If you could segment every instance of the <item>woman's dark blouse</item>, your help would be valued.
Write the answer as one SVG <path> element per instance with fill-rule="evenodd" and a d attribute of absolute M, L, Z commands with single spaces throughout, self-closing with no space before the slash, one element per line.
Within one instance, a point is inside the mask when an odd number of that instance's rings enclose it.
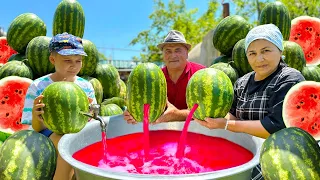
<path fill-rule="evenodd" d="M 289 67 L 281 61 L 278 66 L 277 70 L 269 76 L 263 80 L 259 81 L 255 81 L 254 78 L 255 73 L 254 71 L 243 76 L 236 81 L 234 87 L 234 98 L 230 113 L 236 117 L 241 120 L 260 120 L 263 126 L 270 134 L 275 132 L 285 127 L 282 117 L 282 111 L 283 101 L 286 94 L 292 86 L 300 82 L 305 80 L 303 76 L 300 72 L 295 69 Z"/>

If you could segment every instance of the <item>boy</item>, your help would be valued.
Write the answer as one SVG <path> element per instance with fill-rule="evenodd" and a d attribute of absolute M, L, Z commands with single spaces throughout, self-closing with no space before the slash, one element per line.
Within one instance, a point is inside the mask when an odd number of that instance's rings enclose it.
<path fill-rule="evenodd" d="M 41 115 L 45 112 L 41 109 L 46 105 L 40 102 L 43 97 L 42 93 L 45 88 L 50 84 L 54 82 L 61 81 L 66 81 L 73 82 L 80 86 L 84 90 L 87 95 L 89 99 L 90 103 L 96 104 L 96 101 L 93 87 L 91 83 L 77 76 L 82 66 L 82 56 L 88 56 L 84 51 L 81 38 L 72 35 L 67 33 L 62 34 L 58 34 L 51 39 L 49 46 L 50 55 L 49 59 L 51 63 L 55 66 L 55 72 L 51 74 L 46 75 L 35 80 L 33 82 L 29 87 L 26 96 L 22 117 L 22 124 L 27 124 L 32 125 L 32 128 L 36 131 L 43 134 L 51 139 L 55 146 L 58 152 L 57 146 L 60 139 L 63 135 L 58 135 L 54 133 L 50 130 L 45 127 Z M 73 174 L 73 170 L 71 166 L 62 159 L 58 153 L 56 172 L 55 170 L 54 180 L 70 180 Z"/>

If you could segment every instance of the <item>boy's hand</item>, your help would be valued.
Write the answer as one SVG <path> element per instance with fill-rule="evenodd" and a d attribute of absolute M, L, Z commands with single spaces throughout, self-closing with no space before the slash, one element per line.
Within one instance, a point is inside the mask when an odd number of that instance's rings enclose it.
<path fill-rule="evenodd" d="M 41 95 L 35 98 L 33 107 L 32 112 L 32 116 L 33 118 L 31 119 L 35 119 L 41 122 L 43 122 L 42 114 L 44 113 L 43 109 L 42 108 L 46 105 L 42 103 L 41 100 L 43 99 L 43 95 Z"/>
<path fill-rule="evenodd" d="M 93 101 L 93 99 L 88 97 L 89 103 L 90 105 Z"/>

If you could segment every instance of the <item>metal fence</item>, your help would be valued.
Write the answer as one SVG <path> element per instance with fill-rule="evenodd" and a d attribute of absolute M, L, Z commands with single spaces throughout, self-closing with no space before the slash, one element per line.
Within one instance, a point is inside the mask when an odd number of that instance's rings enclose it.
<path fill-rule="evenodd" d="M 111 64 L 117 68 L 118 69 L 132 69 L 139 64 L 143 62 L 138 61 L 126 60 L 100 60 L 101 61 L 98 63 L 104 64 Z M 152 62 L 157 65 L 161 68 L 164 66 L 163 62 Z"/>

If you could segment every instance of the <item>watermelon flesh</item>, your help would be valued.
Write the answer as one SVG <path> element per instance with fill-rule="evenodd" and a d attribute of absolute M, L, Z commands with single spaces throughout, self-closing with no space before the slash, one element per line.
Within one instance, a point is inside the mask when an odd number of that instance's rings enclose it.
<path fill-rule="evenodd" d="M 6 37 L 0 37 L 0 65 L 2 65 L 6 63 L 11 56 L 11 55 L 16 54 L 18 53 L 12 48 L 8 45 Z"/>
<path fill-rule="evenodd" d="M 16 76 L 10 76 L 4 78 L 0 80 L 0 138 L 2 139 L 6 138 L 5 134 L 11 134 L 17 131 L 28 129 L 30 125 L 25 125 L 21 124 L 22 110 L 23 110 L 26 93 L 29 86 L 32 82 L 32 79 L 24 78 Z"/>
<path fill-rule="evenodd" d="M 306 131 L 313 136 L 316 140 L 320 140 L 320 83 L 313 81 L 303 81 L 293 86 L 288 92 L 285 97 L 283 105 L 283 119 L 286 127 L 297 127 L 302 129 Z"/>
<path fill-rule="evenodd" d="M 302 48 L 303 49 L 307 65 L 316 65 L 320 64 L 320 19 L 315 17 L 305 16 L 301 16 L 292 20 L 291 30 L 290 35 L 289 41 L 292 41 L 298 43 Z"/>

